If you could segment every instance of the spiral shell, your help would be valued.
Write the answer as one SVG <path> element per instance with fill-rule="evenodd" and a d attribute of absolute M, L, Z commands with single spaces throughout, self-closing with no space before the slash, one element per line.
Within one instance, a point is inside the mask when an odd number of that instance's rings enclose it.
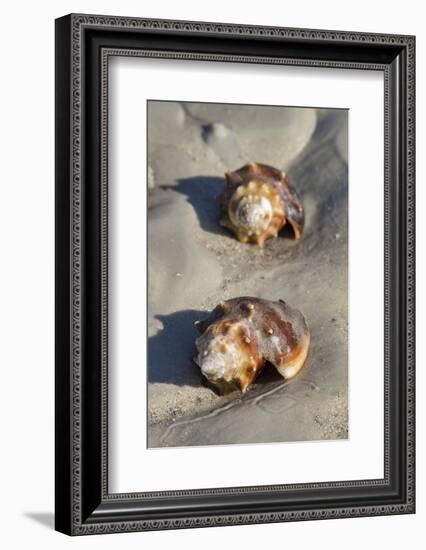
<path fill-rule="evenodd" d="M 267 238 L 276 237 L 288 220 L 292 227 L 295 239 L 299 239 L 302 233 L 304 225 L 304 212 L 296 192 L 284 173 L 270 166 L 258 163 L 252 162 L 235 171 L 225 172 L 226 186 L 219 199 L 221 210 L 221 225 L 231 230 L 240 242 L 251 242 L 262 246 Z"/>
<path fill-rule="evenodd" d="M 266 362 L 273 364 L 284 379 L 292 378 L 301 370 L 307 356 L 310 340 L 310 335 L 305 319 L 299 311 L 290 307 L 283 301 L 276 302 L 252 297 L 239 297 L 227 301 L 216 307 L 207 319 L 196 323 L 200 335 L 195 342 L 198 353 L 194 360 L 207 380 L 223 394 L 239 388 L 243 393 L 260 373 Z"/>

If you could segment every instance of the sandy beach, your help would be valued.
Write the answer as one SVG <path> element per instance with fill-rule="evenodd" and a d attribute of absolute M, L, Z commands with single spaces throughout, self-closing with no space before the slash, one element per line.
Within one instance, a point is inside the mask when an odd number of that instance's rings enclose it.
<path fill-rule="evenodd" d="M 148 447 L 154 447 L 340 439 L 348 437 L 348 269 L 347 260 L 348 220 L 347 111 L 295 108 L 164 102 L 148 103 L 148 308 L 149 330 L 148 355 Z M 205 385 L 200 371 L 192 360 L 196 352 L 194 342 L 197 335 L 193 322 L 204 318 L 221 300 L 248 295 L 274 300 L 283 299 L 304 314 L 311 331 L 311 347 L 305 367 L 293 381 L 285 382 L 269 364 L 244 395 L 238 392 L 221 397 Z M 219 226 L 218 196 L 224 185 L 224 170 L 237 168 L 250 161 L 266 163 L 285 171 L 299 193 L 306 215 L 305 229 L 301 241 L 294 241 L 290 230 L 285 227 L 277 239 L 266 241 L 264 248 L 238 242 L 231 233 Z"/>

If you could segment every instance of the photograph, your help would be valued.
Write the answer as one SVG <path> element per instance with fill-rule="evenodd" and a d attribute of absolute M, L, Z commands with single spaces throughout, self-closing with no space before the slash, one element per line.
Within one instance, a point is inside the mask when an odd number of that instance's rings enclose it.
<path fill-rule="evenodd" d="M 143 2 L 106 0 L 38 2 L 3 3 L 1 214 L 2 255 L 1 284 L 1 461 L 0 547 L 6 550 L 262 550 L 270 543 L 299 550 L 358 550 L 368 542 L 386 550 L 425 549 L 426 477 L 422 466 L 426 453 L 426 336 L 426 217 L 421 214 L 426 198 L 426 115 L 426 29 L 423 3 L 314 1 L 246 3 L 196 0 Z"/>
<path fill-rule="evenodd" d="M 255 25 L 237 18 L 232 22 L 202 20 L 187 12 L 187 18 L 135 16 L 70 13 L 55 18 L 55 464 L 55 530 L 73 536 L 127 533 L 230 526 L 289 523 L 290 532 L 327 518 L 340 534 L 325 540 L 357 540 L 347 534 L 348 519 L 392 516 L 392 524 L 416 512 L 415 489 L 415 102 L 416 36 L 400 9 L 393 28 L 376 12 L 377 33 L 365 28 L 364 13 L 335 26 L 330 18 L 340 11 L 320 8 L 320 26 L 286 17 Z M 24 209 L 32 208 L 33 201 L 22 201 L 22 186 L 8 186 L 17 190 Z M 32 193 L 41 192 L 30 177 Z M 31 147 L 46 141 L 30 139 Z"/>
<path fill-rule="evenodd" d="M 344 440 L 350 438 L 348 409 L 348 109 L 311 106 L 263 105 L 147 100 L 147 216 L 148 246 L 147 440 L 148 448 Z"/>

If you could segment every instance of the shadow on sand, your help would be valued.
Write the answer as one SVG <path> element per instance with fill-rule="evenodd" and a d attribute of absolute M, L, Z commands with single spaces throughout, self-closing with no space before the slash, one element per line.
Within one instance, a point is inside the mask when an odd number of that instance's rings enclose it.
<path fill-rule="evenodd" d="M 189 385 L 199 387 L 202 383 L 200 371 L 193 362 L 193 358 L 196 354 L 195 341 L 198 334 L 194 326 L 194 322 L 207 317 L 207 312 L 189 309 L 166 315 L 157 315 L 156 317 L 163 325 L 163 329 L 148 339 L 148 373 L 149 383 L 166 383 L 178 385 Z"/>
<path fill-rule="evenodd" d="M 224 178 L 205 176 L 198 176 L 179 180 L 177 185 L 172 189 L 186 196 L 188 201 L 193 207 L 198 217 L 202 229 L 211 233 L 222 235 L 229 235 L 229 233 L 219 225 L 219 206 L 217 198 L 222 191 L 224 186 Z"/>

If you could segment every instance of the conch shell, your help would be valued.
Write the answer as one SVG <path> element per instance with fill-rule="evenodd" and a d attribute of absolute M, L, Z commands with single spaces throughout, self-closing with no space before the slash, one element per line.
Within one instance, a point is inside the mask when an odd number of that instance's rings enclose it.
<path fill-rule="evenodd" d="M 304 223 L 304 212 L 296 192 L 285 174 L 279 170 L 263 164 L 252 162 L 235 171 L 225 171 L 226 186 L 219 198 L 221 210 L 220 224 L 232 231 L 240 242 L 250 242 L 263 246 L 265 240 L 277 236 L 288 220 L 292 227 L 295 239 L 299 239 L 303 231 Z"/>
<path fill-rule="evenodd" d="M 222 394 L 239 388 L 243 393 L 259 374 L 266 362 L 272 363 L 285 379 L 293 378 L 301 369 L 307 356 L 310 340 L 310 335 L 304 316 L 297 310 L 292 308 L 281 300 L 277 302 L 251 297 L 241 297 L 228 300 L 217 306 L 206 320 L 195 322 L 200 335 L 195 342 L 198 352 L 194 360 L 210 383 L 217 387 Z"/>

